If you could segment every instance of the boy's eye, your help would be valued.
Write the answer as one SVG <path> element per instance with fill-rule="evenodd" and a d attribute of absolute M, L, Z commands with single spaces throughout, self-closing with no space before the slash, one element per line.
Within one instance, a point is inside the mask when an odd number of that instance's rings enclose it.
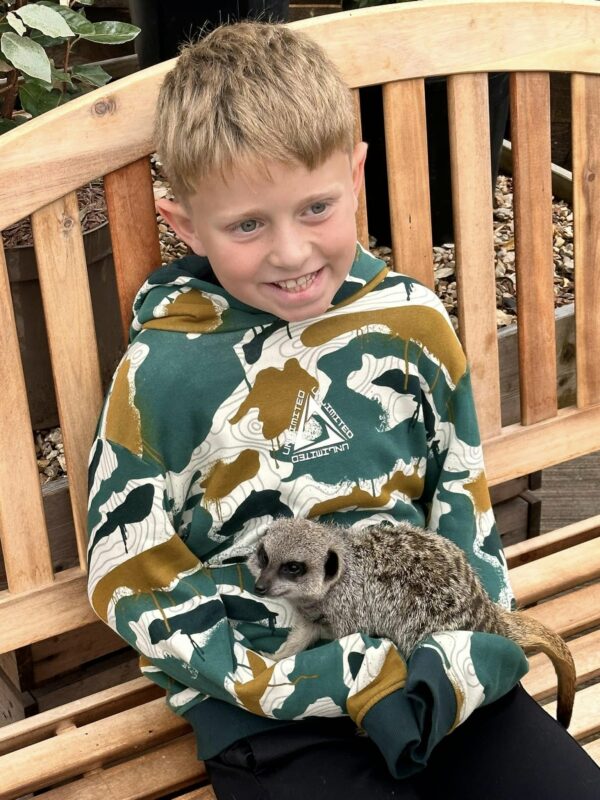
<path fill-rule="evenodd" d="M 310 209 L 311 213 L 315 215 L 319 215 L 324 213 L 329 205 L 324 202 L 318 202 L 311 204 Z"/>
<path fill-rule="evenodd" d="M 238 229 L 245 233 L 249 233 L 253 232 L 257 229 L 258 225 L 257 220 L 245 220 L 238 225 Z"/>

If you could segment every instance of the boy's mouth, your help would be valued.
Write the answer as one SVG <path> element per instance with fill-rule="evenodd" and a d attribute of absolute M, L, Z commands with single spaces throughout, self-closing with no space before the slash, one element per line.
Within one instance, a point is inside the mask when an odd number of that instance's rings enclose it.
<path fill-rule="evenodd" d="M 305 275 L 295 279 L 290 279 L 283 281 L 272 282 L 274 285 L 283 290 L 292 293 L 301 292 L 310 286 L 319 274 L 320 270 L 318 270 L 307 275 Z"/>

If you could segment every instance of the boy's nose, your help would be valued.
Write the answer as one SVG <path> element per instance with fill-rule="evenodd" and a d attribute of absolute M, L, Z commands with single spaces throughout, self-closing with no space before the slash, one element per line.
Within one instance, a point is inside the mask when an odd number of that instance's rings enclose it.
<path fill-rule="evenodd" d="M 311 246 L 307 237 L 301 232 L 297 231 L 290 227 L 288 227 L 276 233 L 273 238 L 269 256 L 270 263 L 274 266 L 290 272 L 298 270 L 307 260 L 311 253 Z"/>

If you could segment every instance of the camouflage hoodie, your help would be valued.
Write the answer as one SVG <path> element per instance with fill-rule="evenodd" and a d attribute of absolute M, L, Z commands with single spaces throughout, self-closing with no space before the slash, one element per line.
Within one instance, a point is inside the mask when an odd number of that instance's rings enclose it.
<path fill-rule="evenodd" d="M 207 261 L 192 255 L 153 273 L 135 299 L 131 343 L 113 378 L 90 457 L 89 596 L 96 613 L 141 654 L 141 671 L 166 689 L 170 708 L 194 719 L 200 758 L 210 757 L 240 737 L 304 718 L 348 715 L 378 744 L 395 776 L 407 775 L 424 765 L 433 746 L 478 706 L 500 697 L 518 681 L 528 667 L 521 649 L 502 637 L 472 632 L 439 633 L 423 642 L 405 664 L 392 642 L 359 633 L 318 646 L 276 664 L 266 654 L 281 646 L 292 619 L 292 610 L 283 599 L 257 598 L 245 561 L 273 517 L 284 515 L 319 518 L 355 528 L 381 521 L 409 520 L 450 538 L 465 550 L 492 597 L 509 607 L 512 600 L 489 499 L 465 356 L 437 296 L 411 278 L 388 271 L 385 265 L 359 247 L 350 273 L 324 316 L 292 324 L 242 304 L 215 283 Z"/>

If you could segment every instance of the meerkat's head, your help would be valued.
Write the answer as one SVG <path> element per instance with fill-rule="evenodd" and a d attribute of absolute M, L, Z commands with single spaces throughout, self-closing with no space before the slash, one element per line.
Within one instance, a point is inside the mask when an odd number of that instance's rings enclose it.
<path fill-rule="evenodd" d="M 285 597 L 291 600 L 321 600 L 339 578 L 343 567 L 344 542 L 343 529 L 338 526 L 318 523 L 305 519 L 280 518 L 273 523 L 262 538 L 255 552 L 248 561 L 248 567 L 256 578 L 255 594 L 276 597 Z"/>

